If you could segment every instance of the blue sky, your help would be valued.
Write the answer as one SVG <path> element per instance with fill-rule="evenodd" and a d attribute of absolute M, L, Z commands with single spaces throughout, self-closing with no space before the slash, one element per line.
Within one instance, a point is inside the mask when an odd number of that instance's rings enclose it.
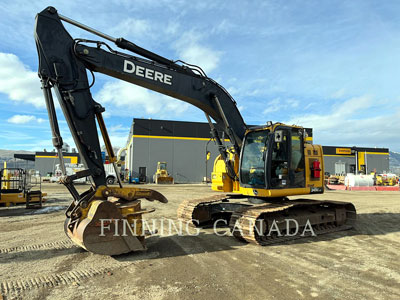
<path fill-rule="evenodd" d="M 50 1 L 60 13 L 115 37 L 123 37 L 141 46 L 170 59 L 180 59 L 200 66 L 213 78 L 230 91 L 247 124 L 262 124 L 270 120 L 313 127 L 315 144 L 331 145 L 385 147 L 400 152 L 400 1 L 390 1 L 178 1 L 155 0 L 143 1 L 118 0 L 89 2 L 75 1 Z M 15 1 L 0 4 L 0 116 L 2 120 L 0 149 L 29 150 L 52 149 L 50 130 L 39 80 L 36 74 L 38 64 L 33 32 L 35 15 L 50 3 L 46 1 Z M 91 89 L 95 99 L 106 108 L 105 120 L 114 146 L 124 146 L 133 117 L 206 122 L 203 112 L 183 102 L 96 73 L 96 85 Z M 61 130 L 65 141 L 74 146 L 60 109 L 58 110 Z M 88 33 L 66 24 L 67 29 L 73 37 L 95 38 Z"/>

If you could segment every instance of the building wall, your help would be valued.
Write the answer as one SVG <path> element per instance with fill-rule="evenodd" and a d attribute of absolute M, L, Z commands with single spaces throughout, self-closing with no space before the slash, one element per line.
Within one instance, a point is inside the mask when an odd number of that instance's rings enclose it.
<path fill-rule="evenodd" d="M 185 183 L 202 182 L 206 174 L 206 165 L 205 160 L 206 154 L 206 145 L 209 141 L 207 150 L 211 152 L 211 157 L 207 164 L 207 177 L 211 178 L 214 160 L 219 154 L 217 147 L 210 139 L 210 129 L 208 123 L 158 120 L 134 119 L 128 139 L 125 165 L 134 177 L 138 176 L 140 167 L 146 167 L 147 180 L 151 182 L 157 166 L 157 162 L 167 162 L 167 167 L 168 171 L 174 178 L 176 183 Z M 335 162 L 344 162 L 346 165 L 346 173 L 351 172 L 351 165 L 356 165 L 355 153 L 359 152 L 359 157 L 363 157 L 367 153 L 366 159 L 367 163 L 368 173 L 376 169 L 377 173 L 389 170 L 389 150 L 385 148 L 367 148 L 324 146 L 324 153 L 325 171 L 335 175 Z M 308 140 L 312 143 L 312 129 L 307 129 L 309 137 Z M 358 161 L 358 169 L 364 163 L 360 158 Z"/>
<path fill-rule="evenodd" d="M 156 172 L 157 162 L 167 162 L 167 170 L 173 176 L 176 183 L 189 183 L 202 182 L 206 174 L 206 149 L 211 152 L 211 157 L 207 163 L 207 177 L 211 179 L 211 174 L 213 167 L 214 160 L 219 154 L 218 150 L 213 141 L 207 142 L 210 140 L 204 139 L 181 139 L 177 138 L 173 139 L 134 137 L 132 145 L 128 151 L 132 151 L 126 156 L 130 156 L 130 170 L 133 170 L 133 175 L 137 176 L 139 171 L 139 167 L 147 167 L 147 180 L 152 182 L 152 175 Z"/>
<path fill-rule="evenodd" d="M 56 163 L 57 164 L 59 164 L 59 159 L 56 155 L 56 153 L 50 152 L 37 152 L 35 155 L 35 170 L 39 171 L 39 172 L 41 176 L 46 176 L 49 172 L 54 173 Z M 79 161 L 79 157 L 78 153 L 64 153 L 64 162 L 67 163 L 78 163 Z"/>
<path fill-rule="evenodd" d="M 390 172 L 389 171 L 389 155 L 381 154 L 368 154 L 367 152 L 366 166 L 367 164 L 367 173 L 373 172 L 375 168 L 378 173 Z"/>
<path fill-rule="evenodd" d="M 381 173 L 389 171 L 389 150 L 386 148 L 363 148 L 353 147 L 353 153 L 349 155 L 341 154 L 333 154 L 338 153 L 337 149 L 346 149 L 351 150 L 351 148 L 338 147 L 334 147 L 324 146 L 324 155 L 325 171 L 331 174 L 335 174 L 335 163 L 341 162 L 346 164 L 346 173 L 351 173 L 352 171 L 350 166 L 353 165 L 355 166 L 358 165 L 358 171 L 362 170 L 362 165 L 366 165 L 366 173 L 368 174 L 374 171 Z M 357 154 L 357 160 L 355 152 Z"/>
<path fill-rule="evenodd" d="M 325 172 L 327 172 L 331 174 L 335 174 L 335 164 L 336 162 L 340 162 L 345 163 L 345 167 L 346 173 L 350 173 L 350 165 L 355 165 L 355 157 L 353 156 L 338 156 L 328 155 L 324 155 L 324 162 Z"/>

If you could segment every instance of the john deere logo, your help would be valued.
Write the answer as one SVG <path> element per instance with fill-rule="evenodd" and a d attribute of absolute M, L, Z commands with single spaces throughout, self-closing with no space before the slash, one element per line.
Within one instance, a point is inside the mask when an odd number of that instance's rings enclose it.
<path fill-rule="evenodd" d="M 127 60 L 124 60 L 124 64 L 123 71 L 127 73 L 135 74 L 135 75 L 155 81 L 158 81 L 164 83 L 168 85 L 172 85 L 172 75 L 165 74 L 154 70 L 149 68 L 141 67 L 143 66 L 136 65 L 132 62 Z"/>

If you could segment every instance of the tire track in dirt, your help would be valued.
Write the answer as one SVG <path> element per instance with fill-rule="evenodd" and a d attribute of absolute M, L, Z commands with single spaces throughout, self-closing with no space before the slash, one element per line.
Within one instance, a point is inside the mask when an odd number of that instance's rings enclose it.
<path fill-rule="evenodd" d="M 232 246 L 238 242 L 233 242 L 228 240 L 235 237 L 221 237 L 217 243 L 209 240 L 209 237 L 201 236 L 203 237 L 197 237 L 199 241 L 193 245 L 190 241 L 176 237 L 172 238 L 173 242 L 185 252 L 193 261 L 198 273 L 209 278 L 211 276 L 213 277 L 212 284 L 217 288 L 231 282 L 236 282 L 235 288 L 226 289 L 224 292 L 231 299 L 254 299 L 262 295 L 274 294 L 267 287 L 258 284 L 258 276 L 256 273 L 239 271 L 249 267 L 249 264 L 233 257 L 242 246 L 247 246 L 244 243 L 239 246 Z M 252 284 L 244 283 L 249 277 L 254 278 Z M 210 266 L 217 266 L 219 267 L 210 272 Z M 202 254 L 207 256 L 201 257 Z"/>
<path fill-rule="evenodd" d="M 55 287 L 61 285 L 75 284 L 85 279 L 102 274 L 105 274 L 110 271 L 110 268 L 101 268 L 97 269 L 90 268 L 83 270 L 77 270 L 58 274 L 54 274 L 42 276 L 34 277 L 26 279 L 10 281 L 2 282 L 0 286 L 0 293 L 3 295 L 7 295 L 14 296 L 19 295 L 24 292 L 35 288 L 50 287 Z"/>
<path fill-rule="evenodd" d="M 317 245 L 306 252 L 300 251 L 295 254 L 290 253 L 285 255 L 272 253 L 270 255 L 275 258 L 268 263 L 282 267 L 283 262 L 297 270 L 301 270 L 302 276 L 310 277 L 310 274 L 319 274 L 318 278 L 315 282 L 315 287 L 321 288 L 321 291 L 328 290 L 330 294 L 341 297 L 349 297 L 354 296 L 356 292 L 361 296 L 360 290 L 369 290 L 370 293 L 373 286 L 376 298 L 380 298 L 384 295 L 395 295 L 400 296 L 399 291 L 396 287 L 394 281 L 398 281 L 398 276 L 396 276 L 396 268 L 390 269 L 383 267 L 378 267 L 377 263 L 374 259 L 375 254 L 372 254 L 373 257 L 368 257 L 363 260 L 374 262 L 365 270 L 363 270 L 366 264 L 361 264 L 355 269 L 353 260 L 359 258 L 359 253 L 354 253 L 353 256 L 346 256 L 349 260 L 353 262 L 352 266 L 348 266 L 342 261 L 337 260 L 340 257 L 330 257 L 326 255 L 326 252 L 322 253 L 318 252 Z M 390 278 L 393 284 L 389 286 L 387 282 L 379 284 L 377 279 L 382 279 L 382 277 Z M 340 290 L 335 288 L 343 285 L 347 281 L 354 284 L 347 286 L 346 290 Z M 358 278 L 357 274 L 365 272 L 366 276 L 362 280 Z M 342 250 L 340 244 L 336 252 Z M 296 280 L 301 282 L 301 278 L 296 278 Z M 336 267 L 340 264 L 340 268 Z M 303 283 L 307 284 L 307 280 Z"/>
<path fill-rule="evenodd" d="M 68 240 L 62 240 L 64 241 L 59 241 L 47 243 L 32 245 L 20 246 L 0 249 L 0 254 L 14 253 L 30 251 L 35 250 L 42 250 L 46 249 L 53 250 L 65 249 L 74 248 L 79 248 L 72 241 Z"/>

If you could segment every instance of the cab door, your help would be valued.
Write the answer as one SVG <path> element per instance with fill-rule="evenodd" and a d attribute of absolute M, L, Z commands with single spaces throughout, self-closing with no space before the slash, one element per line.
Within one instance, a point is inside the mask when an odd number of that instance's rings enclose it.
<path fill-rule="evenodd" d="M 277 127 L 274 133 L 273 143 L 271 143 L 269 156 L 270 162 L 268 169 L 269 178 L 269 187 L 273 189 L 294 188 L 305 187 L 304 147 L 303 140 L 303 129 L 287 127 Z"/>

